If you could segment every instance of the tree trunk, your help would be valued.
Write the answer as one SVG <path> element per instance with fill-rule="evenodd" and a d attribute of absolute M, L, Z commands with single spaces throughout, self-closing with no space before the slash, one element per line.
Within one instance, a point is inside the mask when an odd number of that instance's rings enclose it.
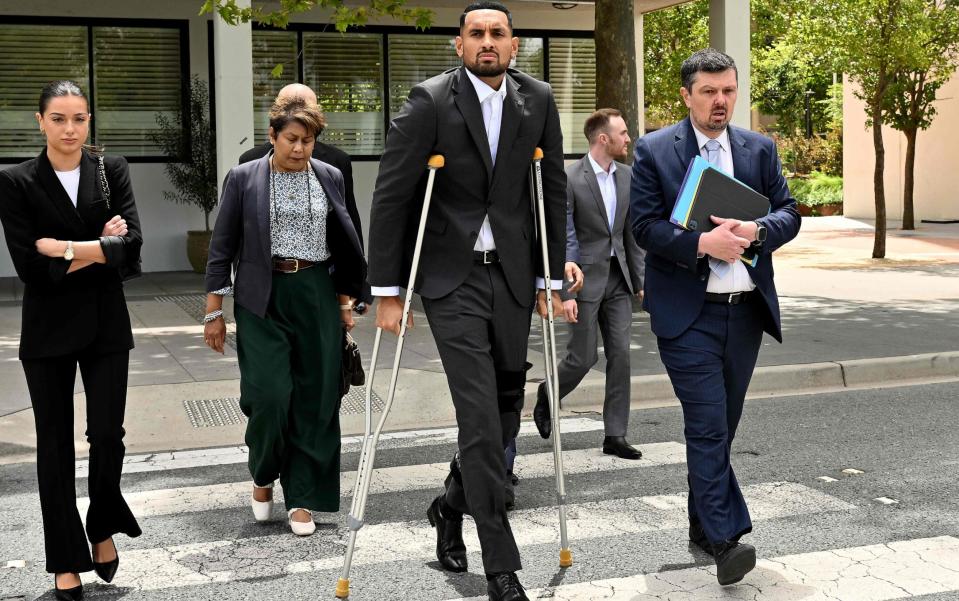
<path fill-rule="evenodd" d="M 639 131 L 639 114 L 635 30 L 633 4 L 632 0 L 596 0 L 595 7 L 596 87 L 596 96 L 597 108 L 615 108 L 622 112 L 632 138 L 637 138 L 643 133 Z M 632 152 L 627 161 L 632 162 Z"/>
<path fill-rule="evenodd" d="M 902 226 L 902 230 L 915 230 L 914 215 L 914 170 L 915 164 L 916 144 L 918 129 L 914 128 L 907 128 L 904 132 L 907 141 L 907 145 L 905 161 Z"/>
<path fill-rule="evenodd" d="M 876 213 L 873 258 L 885 258 L 886 243 L 886 207 L 884 187 L 884 166 L 885 154 L 882 133 L 882 123 L 881 102 L 873 99 L 872 120 L 873 137 L 876 159 L 874 173 L 874 182 L 875 204 Z"/>

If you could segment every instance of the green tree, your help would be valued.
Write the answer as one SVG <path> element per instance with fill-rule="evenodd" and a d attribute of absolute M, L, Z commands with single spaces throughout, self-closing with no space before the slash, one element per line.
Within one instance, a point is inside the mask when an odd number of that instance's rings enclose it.
<path fill-rule="evenodd" d="M 892 74 L 890 88 L 885 107 L 889 125 L 903 132 L 907 142 L 904 173 L 902 230 L 915 230 L 914 215 L 914 177 L 917 135 L 919 131 L 927 129 L 932 123 L 936 115 L 937 91 L 954 75 L 959 47 L 959 2 L 949 2 L 941 0 L 921 0 L 910 12 L 910 28 L 913 34 L 907 47 L 906 64 Z"/>
<path fill-rule="evenodd" d="M 289 23 L 291 17 L 298 13 L 308 12 L 317 9 L 331 11 L 331 21 L 339 32 L 343 32 L 352 27 L 359 27 L 367 24 L 371 18 L 388 17 L 413 25 L 420 29 L 426 29 L 433 23 L 434 13 L 428 9 L 406 7 L 406 0 L 365 0 L 357 6 L 347 5 L 346 0 L 279 0 L 278 7 L 272 10 L 259 6 L 240 8 L 235 0 L 204 0 L 199 14 L 216 12 L 228 23 L 234 25 L 252 21 L 279 28 L 285 28 Z"/>

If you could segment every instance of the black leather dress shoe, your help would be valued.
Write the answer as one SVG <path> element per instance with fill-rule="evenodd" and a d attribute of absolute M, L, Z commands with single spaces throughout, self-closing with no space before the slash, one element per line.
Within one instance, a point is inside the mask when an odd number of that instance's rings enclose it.
<path fill-rule="evenodd" d="M 720 585 L 729 585 L 741 581 L 747 573 L 754 569 L 756 562 L 755 548 L 751 545 L 732 541 L 726 541 L 722 543 L 712 545 L 717 566 L 717 578 Z"/>
<path fill-rule="evenodd" d="M 690 523 L 689 530 L 689 540 L 710 556 L 713 556 L 713 549 L 707 538 L 700 522 Z"/>
<path fill-rule="evenodd" d="M 93 562 L 94 570 L 100 579 L 107 583 L 111 583 L 118 569 L 119 560 L 118 553 L 114 544 L 114 552 L 117 554 L 113 560 L 106 562 Z"/>
<path fill-rule="evenodd" d="M 58 589 L 56 583 L 56 579 L 55 577 L 54 592 L 54 596 L 57 601 L 81 601 L 83 598 L 83 588 L 82 584 L 69 589 Z"/>
<path fill-rule="evenodd" d="M 493 575 L 492 577 L 488 577 L 488 595 L 489 601 L 529 601 L 528 597 L 514 572 L 507 572 Z"/>
<path fill-rule="evenodd" d="M 633 447 L 626 442 L 625 437 L 612 437 L 606 436 L 604 440 L 602 449 L 604 454 L 615 455 L 623 459 L 636 460 L 642 458 L 642 453 L 637 449 Z"/>
<path fill-rule="evenodd" d="M 545 381 L 537 387 L 537 400 L 533 412 L 533 419 L 538 431 L 542 438 L 549 439 L 551 434 L 551 415 Z"/>
<path fill-rule="evenodd" d="M 468 570 L 465 544 L 462 535 L 462 515 L 455 519 L 442 515 L 441 510 L 443 496 L 439 495 L 431 504 L 427 512 L 429 523 L 437 530 L 437 541 L 436 552 L 437 558 L 444 569 L 454 572 L 464 572 Z"/>

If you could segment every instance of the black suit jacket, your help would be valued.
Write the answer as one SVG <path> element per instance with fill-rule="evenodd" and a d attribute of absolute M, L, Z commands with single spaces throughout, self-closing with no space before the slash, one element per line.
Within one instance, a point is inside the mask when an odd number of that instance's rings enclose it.
<path fill-rule="evenodd" d="M 121 157 L 105 156 L 106 172 L 111 194 L 109 212 L 97 176 L 97 158 L 84 150 L 80 165 L 80 179 L 76 209 L 55 173 L 44 149 L 39 156 L 0 173 L 0 215 L 8 248 L 19 278 L 24 282 L 20 352 L 20 359 L 35 359 L 61 356 L 91 348 L 99 353 L 133 349 L 132 331 L 123 293 L 121 272 L 128 276 L 138 274 L 142 237 L 126 161 Z M 98 240 L 106 222 L 118 213 L 127 221 L 128 236 L 100 239 L 107 264 L 95 264 L 68 274 L 69 260 L 43 256 L 36 251 L 35 242 L 41 238 L 80 241 Z"/>
<path fill-rule="evenodd" d="M 636 141 L 631 190 L 631 214 L 635 236 L 640 246 L 647 251 L 644 307 L 650 313 L 652 330 L 658 336 L 669 339 L 679 336 L 690 326 L 702 310 L 709 276 L 708 260 L 696 258 L 700 232 L 686 231 L 671 223 L 669 219 L 689 164 L 700 152 L 692 124 L 688 119 L 647 135 Z M 763 135 L 733 126 L 728 126 L 734 174 L 737 179 L 770 199 L 770 214 L 756 221 L 767 227 L 767 239 L 759 248 L 759 261 L 755 268 L 747 265 L 747 269 L 765 305 L 764 330 L 778 340 L 782 341 L 779 305 L 773 277 L 773 252 L 799 234 L 801 220 L 795 201 L 788 189 L 774 142 Z"/>
<path fill-rule="evenodd" d="M 361 247 L 365 248 L 361 220 L 355 198 L 351 159 L 347 153 L 333 146 L 316 141 L 312 154 L 313 158 L 333 166 L 341 171 L 345 187 L 345 203 L 347 211 L 353 221 L 355 230 L 360 240 Z M 273 148 L 269 141 L 246 151 L 239 156 L 238 164 L 246 163 L 266 156 Z M 363 293 L 359 298 L 368 303 L 374 301 L 367 285 Z"/>
<path fill-rule="evenodd" d="M 437 172 L 425 234 L 415 290 L 425 298 L 441 298 L 463 283 L 473 265 L 472 249 L 487 213 L 505 276 L 514 298 L 525 307 L 533 304 L 535 275 L 542 275 L 542 255 L 535 237 L 529 174 L 534 149 L 541 146 L 545 155 L 542 165 L 547 236 L 551 277 L 562 279 L 566 239 L 566 177 L 563 167 L 562 135 L 556 106 L 550 86 L 516 70 L 509 70 L 502 85 L 507 86 L 495 167 L 493 167 L 479 100 L 464 67 L 447 71 L 414 87 L 400 112 L 391 123 L 373 197 L 370 233 L 370 283 L 375 286 L 406 286 L 423 200 L 429 155 L 442 154 L 446 165 Z"/>
<path fill-rule="evenodd" d="M 261 317 L 265 316 L 271 292 L 273 271 L 270 223 L 270 167 L 268 158 L 263 158 L 234 167 L 228 174 L 220 202 L 220 208 L 212 235 L 206 272 L 206 290 L 211 292 L 232 286 L 235 302 Z M 338 169 L 312 158 L 311 165 L 333 209 L 327 214 L 327 242 L 331 255 L 331 273 L 337 293 L 359 298 L 365 286 L 366 265 L 359 237 L 343 200 L 344 186 L 342 175 Z M 236 265 L 235 282 L 231 277 L 231 268 Z"/>

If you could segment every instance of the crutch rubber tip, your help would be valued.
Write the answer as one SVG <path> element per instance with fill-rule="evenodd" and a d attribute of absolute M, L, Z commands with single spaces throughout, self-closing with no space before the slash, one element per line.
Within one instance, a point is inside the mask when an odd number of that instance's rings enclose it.
<path fill-rule="evenodd" d="M 350 585 L 349 579 L 339 578 L 337 584 L 336 589 L 335 596 L 340 599 L 345 599 L 349 597 Z"/>
<path fill-rule="evenodd" d="M 544 155 L 543 151 L 540 147 L 536 147 L 534 151 L 533 158 L 533 160 L 539 160 L 543 159 Z"/>
<path fill-rule="evenodd" d="M 560 549 L 560 567 L 564 568 L 572 566 L 573 562 L 572 553 L 570 549 Z"/>
<path fill-rule="evenodd" d="M 428 161 L 428 168 L 438 169 L 445 166 L 445 159 L 443 155 L 431 155 Z"/>

